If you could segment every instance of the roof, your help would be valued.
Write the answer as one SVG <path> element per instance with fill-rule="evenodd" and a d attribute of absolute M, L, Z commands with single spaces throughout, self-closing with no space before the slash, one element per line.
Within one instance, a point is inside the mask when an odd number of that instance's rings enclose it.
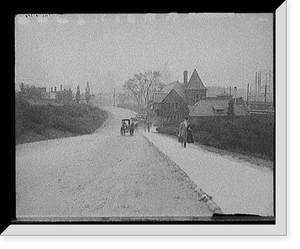
<path fill-rule="evenodd" d="M 154 98 L 153 102 L 156 103 L 161 103 L 161 101 L 169 94 L 165 92 L 155 92 L 154 94 Z"/>
<path fill-rule="evenodd" d="M 243 104 L 236 104 L 234 107 L 234 111 L 235 115 L 243 115 L 248 114 L 248 112 L 246 106 Z"/>
<path fill-rule="evenodd" d="M 189 90 L 207 90 L 207 89 L 204 85 L 201 79 L 196 70 L 196 68 L 193 72 L 191 77 L 187 85 L 186 89 Z"/>
<path fill-rule="evenodd" d="M 171 98 L 173 98 L 177 95 L 184 103 L 185 101 L 184 100 L 174 88 L 168 93 L 167 94 L 165 98 L 164 97 L 162 101 L 166 100 L 167 98 L 167 96 L 171 96 Z"/>
<path fill-rule="evenodd" d="M 193 106 L 195 107 L 191 110 L 189 115 L 192 116 L 214 116 L 216 115 L 214 112 L 213 107 L 217 107 L 219 109 L 223 109 L 224 111 L 224 115 L 227 115 L 228 100 L 218 99 L 204 99 L 199 101 Z"/>
<path fill-rule="evenodd" d="M 164 87 L 162 91 L 166 93 L 168 93 L 173 89 L 182 97 L 184 101 L 186 100 L 184 87 L 183 86 L 179 81 L 175 81 L 173 82 L 168 84 Z"/>
<path fill-rule="evenodd" d="M 198 101 L 190 111 L 190 116 L 217 116 L 215 115 L 225 116 L 227 115 L 228 103 L 229 99 L 205 99 Z M 248 113 L 244 105 L 236 104 L 234 107 L 234 111 L 235 115 L 247 115 Z M 220 114 L 216 114 L 215 111 L 222 110 L 224 111 Z"/>

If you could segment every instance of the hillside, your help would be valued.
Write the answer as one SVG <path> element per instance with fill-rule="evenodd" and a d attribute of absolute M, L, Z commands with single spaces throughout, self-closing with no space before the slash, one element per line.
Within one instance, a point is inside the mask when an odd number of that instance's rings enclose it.
<path fill-rule="evenodd" d="M 85 105 L 64 105 L 60 106 L 52 105 L 36 105 L 30 104 L 24 99 L 17 97 L 15 103 L 15 132 L 16 144 L 18 144 L 36 141 L 56 138 L 74 136 L 93 133 L 107 118 L 107 113 L 99 108 Z"/>

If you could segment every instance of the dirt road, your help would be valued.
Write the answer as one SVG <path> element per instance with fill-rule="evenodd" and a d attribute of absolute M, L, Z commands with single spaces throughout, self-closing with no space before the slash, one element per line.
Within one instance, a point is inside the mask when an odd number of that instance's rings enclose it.
<path fill-rule="evenodd" d="M 109 118 L 98 131 L 90 135 L 50 140 L 18 145 L 16 149 L 16 210 L 17 218 L 37 217 L 42 219 L 84 217 L 210 217 L 212 212 L 207 203 L 199 200 L 199 195 L 194 191 L 195 185 L 179 167 L 160 152 L 140 134 L 136 133 L 131 137 L 127 135 L 122 137 L 119 132 L 121 119 L 134 115 L 129 111 L 116 108 L 107 108 L 110 112 Z"/>

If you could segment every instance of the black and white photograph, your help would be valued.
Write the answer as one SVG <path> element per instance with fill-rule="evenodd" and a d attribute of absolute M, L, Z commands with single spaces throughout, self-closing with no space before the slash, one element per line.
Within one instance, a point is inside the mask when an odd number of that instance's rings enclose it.
<path fill-rule="evenodd" d="M 282 222 L 278 220 L 277 195 L 280 190 L 276 186 L 279 166 L 284 170 L 284 165 L 278 165 L 276 145 L 277 138 L 277 84 L 286 85 L 277 78 L 275 34 L 277 24 L 274 12 L 235 12 L 103 13 L 19 13 L 15 15 L 14 32 L 15 174 L 15 216 L 12 224 L 53 224 L 98 225 L 103 226 L 112 225 L 198 225 L 212 233 L 213 225 L 241 225 L 274 226 Z"/>

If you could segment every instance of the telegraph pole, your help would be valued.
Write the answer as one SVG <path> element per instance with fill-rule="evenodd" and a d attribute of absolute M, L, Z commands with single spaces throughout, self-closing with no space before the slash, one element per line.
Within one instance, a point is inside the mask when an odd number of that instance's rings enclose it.
<path fill-rule="evenodd" d="M 246 102 L 248 107 L 249 95 L 249 84 L 248 82 L 247 89 L 247 97 Z"/>
<path fill-rule="evenodd" d="M 115 88 L 114 88 L 113 101 L 114 101 L 113 105 L 115 108 Z"/>
<path fill-rule="evenodd" d="M 267 82 L 265 85 L 265 109 L 267 109 L 267 99 L 266 101 L 267 95 Z"/>
<path fill-rule="evenodd" d="M 255 102 L 257 98 L 257 90 L 258 86 L 257 88 L 258 80 L 258 72 L 256 72 L 255 79 Z"/>

